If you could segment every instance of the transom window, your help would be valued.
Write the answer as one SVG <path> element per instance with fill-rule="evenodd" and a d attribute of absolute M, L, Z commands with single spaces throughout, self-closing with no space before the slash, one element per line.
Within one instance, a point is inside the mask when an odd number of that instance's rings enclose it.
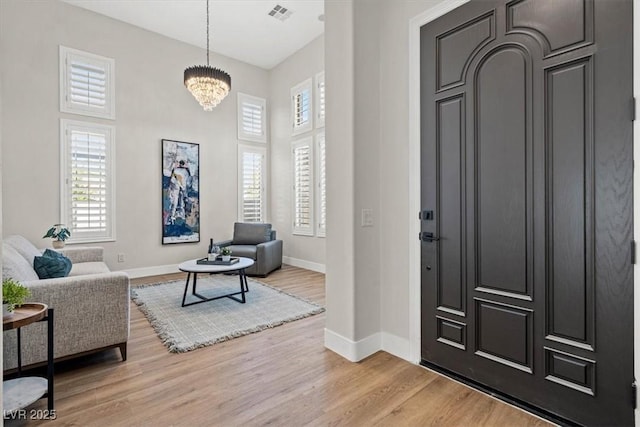
<path fill-rule="evenodd" d="M 109 119 L 115 119 L 115 94 L 114 73 L 115 63 L 113 59 L 66 47 L 60 45 L 60 111 L 70 113 Z"/>

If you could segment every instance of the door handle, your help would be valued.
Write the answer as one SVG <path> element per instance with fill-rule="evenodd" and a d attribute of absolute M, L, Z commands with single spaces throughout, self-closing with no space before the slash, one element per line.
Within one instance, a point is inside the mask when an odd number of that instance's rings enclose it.
<path fill-rule="evenodd" d="M 439 237 L 435 237 L 432 232 L 421 232 L 419 236 L 419 239 L 424 242 L 430 242 L 439 241 L 440 239 Z"/>

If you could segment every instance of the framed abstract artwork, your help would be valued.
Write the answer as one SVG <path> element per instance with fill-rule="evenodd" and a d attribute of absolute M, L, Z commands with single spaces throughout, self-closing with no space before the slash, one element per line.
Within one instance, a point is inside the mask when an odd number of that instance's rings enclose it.
<path fill-rule="evenodd" d="M 199 144 L 162 139 L 162 244 L 189 243 L 196 243 L 200 241 L 200 209 L 199 186 Z"/>

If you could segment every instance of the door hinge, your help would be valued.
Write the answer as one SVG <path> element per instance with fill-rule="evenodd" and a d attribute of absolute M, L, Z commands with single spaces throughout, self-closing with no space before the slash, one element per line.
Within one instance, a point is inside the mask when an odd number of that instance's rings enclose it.
<path fill-rule="evenodd" d="M 632 391 L 632 403 L 633 409 L 636 409 L 637 407 L 637 385 L 635 381 L 633 381 L 631 385 Z"/>
<path fill-rule="evenodd" d="M 633 99 L 632 97 L 632 102 L 631 111 L 632 121 L 635 121 L 636 119 L 637 101 L 635 97 Z"/>
<path fill-rule="evenodd" d="M 635 240 L 632 240 L 631 243 L 631 262 L 632 264 L 636 264 L 636 244 Z"/>

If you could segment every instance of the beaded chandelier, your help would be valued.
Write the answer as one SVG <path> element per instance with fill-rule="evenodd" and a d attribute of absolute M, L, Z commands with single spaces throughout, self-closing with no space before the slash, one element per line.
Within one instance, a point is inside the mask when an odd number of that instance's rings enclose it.
<path fill-rule="evenodd" d="M 231 78 L 228 73 L 220 69 L 209 66 L 209 0 L 206 1 L 207 19 L 207 66 L 203 65 L 188 67 L 184 72 L 184 84 L 204 109 L 206 111 L 212 111 L 228 94 L 231 88 Z"/>

